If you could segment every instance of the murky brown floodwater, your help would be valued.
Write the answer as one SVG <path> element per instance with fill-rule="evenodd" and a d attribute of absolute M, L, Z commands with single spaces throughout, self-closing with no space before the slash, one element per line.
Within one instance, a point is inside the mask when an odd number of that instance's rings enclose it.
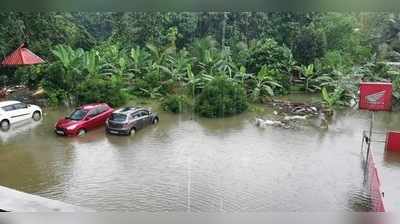
<path fill-rule="evenodd" d="M 362 185 L 363 177 L 360 154 L 361 130 L 368 128 L 368 113 L 349 110 L 338 113 L 328 130 L 321 130 L 311 125 L 295 130 L 269 127 L 262 129 L 254 125 L 255 114 L 249 113 L 222 119 L 206 119 L 194 117 L 190 114 L 178 115 L 167 113 L 160 113 L 161 122 L 156 126 L 152 126 L 140 131 L 133 137 L 107 136 L 102 128 L 89 132 L 86 136 L 78 138 L 57 137 L 53 132 L 53 126 L 57 119 L 68 112 L 60 109 L 59 111 L 47 110 L 43 121 L 18 127 L 6 133 L 0 133 L 0 185 L 62 201 L 99 210 L 158 211 L 301 211 L 328 211 L 361 210 L 368 208 L 368 197 L 364 194 Z M 377 115 L 377 127 L 400 127 L 400 114 L 384 115 Z M 396 169 L 400 167 L 399 159 L 392 161 L 385 159 L 386 170 Z"/>

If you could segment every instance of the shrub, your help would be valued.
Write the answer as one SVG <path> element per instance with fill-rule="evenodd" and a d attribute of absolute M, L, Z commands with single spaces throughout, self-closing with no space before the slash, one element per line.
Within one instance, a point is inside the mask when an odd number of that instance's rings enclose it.
<path fill-rule="evenodd" d="M 19 84 L 23 84 L 32 89 L 37 88 L 43 78 L 44 70 L 44 65 L 36 65 L 34 66 L 25 67 L 20 67 L 15 71 L 15 75 L 16 81 Z"/>
<path fill-rule="evenodd" d="M 262 41 L 258 41 L 251 51 L 248 62 L 246 68 L 247 66 L 248 71 L 254 73 L 259 71 L 263 65 L 265 65 L 272 69 L 277 69 L 283 73 L 287 73 L 288 70 L 293 63 L 291 50 L 285 46 L 279 45 L 275 40 L 271 39 L 266 39 Z"/>
<path fill-rule="evenodd" d="M 79 104 L 99 102 L 104 102 L 112 106 L 119 106 L 124 104 L 127 100 L 127 94 L 121 88 L 122 84 L 118 76 L 114 76 L 110 78 L 105 78 L 96 76 L 88 79 L 78 86 L 76 98 Z"/>
<path fill-rule="evenodd" d="M 289 89 L 290 83 L 290 73 L 294 62 L 291 50 L 285 46 L 279 45 L 275 40 L 271 39 L 265 39 L 267 40 L 257 42 L 257 43 L 251 50 L 248 61 L 246 66 L 248 71 L 251 73 L 258 73 L 263 66 L 267 66 L 268 69 L 277 71 L 280 74 L 277 81 L 283 87 L 281 90 Z"/>
<path fill-rule="evenodd" d="M 57 62 L 48 66 L 46 70 L 43 75 L 42 85 L 48 96 L 52 95 L 53 103 L 56 104 L 66 103 L 68 104 L 73 103 L 71 100 L 77 92 L 77 86 L 85 80 L 87 75 L 81 72 L 77 69 L 71 69 L 69 70 L 62 66 L 62 63 Z"/>
<path fill-rule="evenodd" d="M 325 53 L 326 49 L 326 39 L 324 33 L 316 30 L 312 27 L 308 28 L 304 28 L 297 36 L 293 44 L 293 54 L 295 59 L 299 62 L 304 65 L 308 65 L 313 63 L 315 59 L 322 57 Z"/>
<path fill-rule="evenodd" d="M 246 110 L 248 106 L 245 91 L 241 86 L 233 82 L 224 76 L 219 76 L 214 79 L 206 85 L 199 97 L 196 100 L 195 107 L 195 111 L 202 116 L 209 117 L 220 117 L 238 114 Z"/>
<path fill-rule="evenodd" d="M 166 111 L 172 112 L 175 113 L 179 113 L 184 112 L 189 104 L 187 98 L 183 95 L 169 95 L 163 100 L 162 104 L 162 108 Z"/>

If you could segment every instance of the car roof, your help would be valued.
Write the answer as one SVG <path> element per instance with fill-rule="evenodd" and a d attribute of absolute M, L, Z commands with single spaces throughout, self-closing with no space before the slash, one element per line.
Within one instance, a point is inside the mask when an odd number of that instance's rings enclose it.
<path fill-rule="evenodd" d="M 148 110 L 148 109 L 141 107 L 123 107 L 125 108 L 121 108 L 113 112 L 115 113 L 126 114 L 135 112 L 143 110 Z"/>
<path fill-rule="evenodd" d="M 0 102 L 0 107 L 8 106 L 11 105 L 19 103 L 22 103 L 19 101 L 4 101 Z"/>
<path fill-rule="evenodd" d="M 90 110 L 99 106 L 105 105 L 108 106 L 107 104 L 103 103 L 94 103 L 90 104 L 82 105 L 78 108 L 85 110 Z"/>

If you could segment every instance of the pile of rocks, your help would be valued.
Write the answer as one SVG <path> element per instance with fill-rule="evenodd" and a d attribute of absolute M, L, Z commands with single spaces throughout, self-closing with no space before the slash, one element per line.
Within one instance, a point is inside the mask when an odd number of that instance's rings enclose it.
<path fill-rule="evenodd" d="M 271 103 L 272 107 L 282 113 L 293 115 L 308 115 L 310 116 L 315 115 L 315 116 L 319 114 L 321 110 L 321 108 L 319 105 L 315 105 L 303 103 L 298 103 L 286 101 L 272 101 Z"/>
<path fill-rule="evenodd" d="M 316 126 L 322 128 L 326 127 L 327 123 L 322 109 L 320 105 L 316 105 L 303 103 L 298 103 L 286 101 L 273 101 L 269 103 L 274 109 L 272 118 L 264 119 L 260 118 L 256 118 L 255 124 L 260 127 L 265 127 L 269 126 L 285 128 L 294 128 L 311 123 L 311 124 L 316 123 L 314 121 L 319 121 Z"/>

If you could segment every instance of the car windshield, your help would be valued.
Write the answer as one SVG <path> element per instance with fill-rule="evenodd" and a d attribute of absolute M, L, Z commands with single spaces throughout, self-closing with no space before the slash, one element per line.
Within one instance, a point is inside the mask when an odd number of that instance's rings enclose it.
<path fill-rule="evenodd" d="M 113 113 L 110 118 L 111 121 L 122 122 L 126 120 L 127 116 L 128 115 L 116 113 Z"/>
<path fill-rule="evenodd" d="M 70 116 L 66 118 L 73 120 L 82 120 L 88 112 L 87 110 L 80 109 L 76 109 L 76 110 L 72 112 Z"/>

